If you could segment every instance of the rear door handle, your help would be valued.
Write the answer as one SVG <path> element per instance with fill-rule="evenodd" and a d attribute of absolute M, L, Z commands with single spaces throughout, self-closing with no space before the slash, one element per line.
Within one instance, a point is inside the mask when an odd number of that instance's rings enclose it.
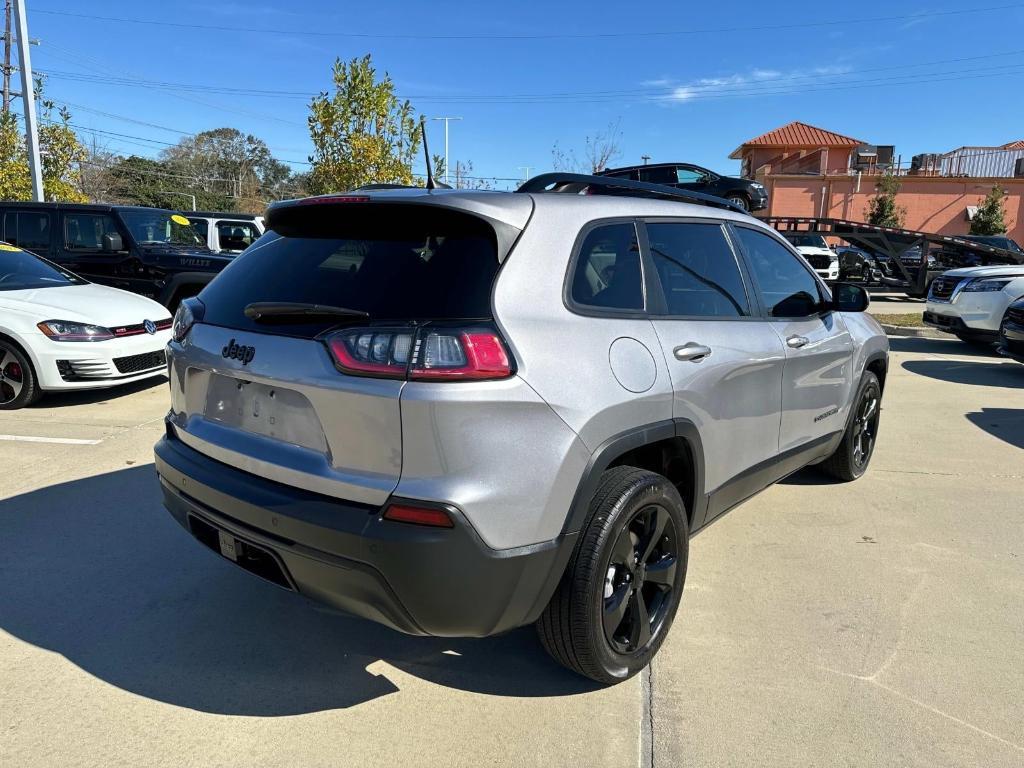
<path fill-rule="evenodd" d="M 674 348 L 673 353 L 677 360 L 697 362 L 711 355 L 712 351 L 709 346 L 702 345 L 691 342 L 681 346 Z"/>
<path fill-rule="evenodd" d="M 792 348 L 799 348 L 803 347 L 809 343 L 809 339 L 805 337 L 797 335 L 787 337 L 786 341 L 787 345 Z"/>

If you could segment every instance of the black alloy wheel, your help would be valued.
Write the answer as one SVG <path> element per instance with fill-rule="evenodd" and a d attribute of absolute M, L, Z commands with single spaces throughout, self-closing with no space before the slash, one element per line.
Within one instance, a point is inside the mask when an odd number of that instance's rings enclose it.
<path fill-rule="evenodd" d="M 880 393 L 875 385 L 865 388 L 855 414 L 852 426 L 853 430 L 853 445 L 852 458 L 855 465 L 859 468 L 865 468 L 871 457 L 875 444 L 879 422 L 880 412 Z"/>
<path fill-rule="evenodd" d="M 842 481 L 852 481 L 862 476 L 866 471 L 876 445 L 880 420 L 882 389 L 878 378 L 872 371 L 866 371 L 863 376 L 856 395 L 847 427 L 834 453 L 819 464 L 820 468 L 828 474 Z"/>
<path fill-rule="evenodd" d="M 652 504 L 637 511 L 624 523 L 612 548 L 606 573 L 603 594 L 603 625 L 606 638 L 613 649 L 622 654 L 633 653 L 646 647 L 660 630 L 672 601 L 678 562 L 678 534 L 667 509 Z"/>
<path fill-rule="evenodd" d="M 688 559 L 689 527 L 686 506 L 674 484 L 661 474 L 630 466 L 617 466 L 603 472 L 589 505 L 589 513 L 561 582 L 537 622 L 538 635 L 545 649 L 556 661 L 582 675 L 604 684 L 618 683 L 638 673 L 651 662 L 669 632 L 682 596 Z"/>

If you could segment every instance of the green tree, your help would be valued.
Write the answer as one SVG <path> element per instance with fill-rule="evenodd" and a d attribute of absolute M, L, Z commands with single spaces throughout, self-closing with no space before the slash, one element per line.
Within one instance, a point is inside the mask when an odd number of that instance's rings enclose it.
<path fill-rule="evenodd" d="M 902 228 L 905 220 L 906 209 L 896 204 L 896 198 L 900 188 L 900 184 L 896 176 L 887 173 L 882 176 L 876 184 L 876 194 L 869 199 L 866 214 L 867 223 L 876 226 L 895 228 Z"/>
<path fill-rule="evenodd" d="M 393 80 L 386 73 L 379 81 L 369 55 L 346 62 L 336 59 L 333 69 L 334 94 L 323 92 L 311 101 L 308 122 L 314 152 L 309 159 L 312 165 L 309 180 L 310 190 L 315 194 L 347 190 L 369 183 L 409 183 L 413 181 L 412 165 L 420 146 L 421 138 L 411 104 L 396 97 Z"/>
<path fill-rule="evenodd" d="M 262 212 L 268 200 L 281 198 L 291 173 L 289 167 L 273 157 L 271 151 L 263 140 L 228 126 L 202 132 L 182 139 L 178 144 L 163 151 L 161 157 L 170 172 L 192 180 L 190 187 L 182 191 L 216 200 L 216 210 L 233 211 Z"/>
<path fill-rule="evenodd" d="M 222 190 L 208 191 L 204 190 L 200 179 L 178 173 L 175 168 L 166 162 L 133 155 L 114 163 L 107 172 L 107 188 L 112 201 L 127 204 L 176 209 L 188 209 L 192 202 L 184 195 L 195 194 L 197 209 L 230 211 L 232 202 Z"/>
<path fill-rule="evenodd" d="M 44 199 L 55 201 L 82 202 L 89 200 L 80 189 L 80 162 L 85 159 L 85 151 L 69 124 L 70 116 L 66 109 L 57 110 L 58 119 L 53 119 L 53 103 L 42 101 L 41 122 L 39 140 Z M 13 112 L 0 113 L 0 199 L 13 200 L 31 200 L 32 190 L 25 139 Z"/>
<path fill-rule="evenodd" d="M 998 186 L 993 186 L 978 208 L 977 212 L 971 221 L 970 234 L 975 235 L 1001 235 L 1007 233 L 1007 227 L 1005 222 L 1004 191 Z"/>

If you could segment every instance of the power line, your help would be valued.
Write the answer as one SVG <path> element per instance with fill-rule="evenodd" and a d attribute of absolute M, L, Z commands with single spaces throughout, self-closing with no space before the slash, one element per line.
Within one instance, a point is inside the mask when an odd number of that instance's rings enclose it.
<path fill-rule="evenodd" d="M 660 31 L 654 30 L 616 32 L 518 34 L 443 34 L 342 32 L 293 28 L 281 29 L 176 22 L 165 19 L 149 19 L 100 15 L 54 9 L 34 9 L 33 13 L 103 22 L 125 23 L 169 28 L 269 35 L 285 35 L 330 38 L 415 40 L 549 40 L 627 38 L 660 38 L 676 36 L 749 32 L 764 32 L 863 24 L 909 21 L 1002 11 L 1024 8 L 1024 2 L 979 8 L 932 11 L 910 14 L 814 21 L 771 25 L 759 25 Z"/>
<path fill-rule="evenodd" d="M 825 71 L 797 73 L 754 80 L 744 78 L 735 83 L 721 82 L 722 78 L 703 78 L 709 82 L 698 81 L 654 88 L 632 88 L 625 90 L 577 91 L 544 93 L 468 94 L 439 97 L 406 95 L 404 99 L 437 103 L 542 103 L 564 101 L 571 103 L 592 103 L 602 101 L 647 100 L 670 96 L 682 87 L 696 94 L 719 94 L 759 92 L 771 93 L 786 84 L 798 81 L 812 81 L 808 84 L 842 84 L 845 79 L 864 74 L 899 71 L 924 67 L 993 59 L 1024 54 L 1024 49 L 998 53 L 836 72 Z M 222 95 L 256 96 L 309 99 L 313 95 L 307 92 L 241 88 L 194 83 L 180 83 L 124 77 L 103 77 L 59 70 L 42 70 L 48 77 L 75 81 L 98 82 L 134 87 L 216 93 Z M 991 70 L 991 69 L 959 69 L 947 71 L 915 74 L 909 73 L 899 76 L 910 83 L 915 78 Z M 851 83 L 889 82 L 891 78 L 870 80 L 854 79 Z M 1002 65 L 994 68 L 1006 68 L 1020 65 Z"/>

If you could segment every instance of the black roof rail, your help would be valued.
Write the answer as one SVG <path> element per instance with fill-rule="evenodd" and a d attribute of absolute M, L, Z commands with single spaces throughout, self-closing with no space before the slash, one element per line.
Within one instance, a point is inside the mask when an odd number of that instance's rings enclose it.
<path fill-rule="evenodd" d="M 743 208 L 724 199 L 703 193 L 683 190 L 664 185 L 603 176 L 556 172 L 552 172 L 535 176 L 521 185 L 516 192 L 523 193 L 559 193 L 578 194 L 586 190 L 591 194 L 607 194 L 671 200 L 715 207 L 742 213 L 748 213 Z"/>

